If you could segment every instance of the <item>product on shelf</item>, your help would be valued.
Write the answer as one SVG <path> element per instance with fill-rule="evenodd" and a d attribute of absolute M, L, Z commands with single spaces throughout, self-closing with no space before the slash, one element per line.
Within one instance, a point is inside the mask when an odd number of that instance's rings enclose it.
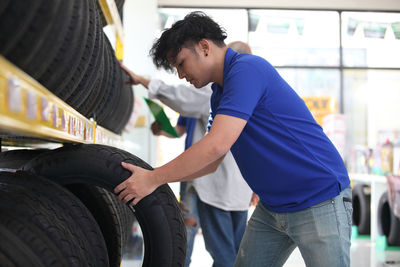
<path fill-rule="evenodd" d="M 399 137 L 393 147 L 393 174 L 398 175 L 400 175 L 400 137 Z"/>
<path fill-rule="evenodd" d="M 383 174 L 393 173 L 393 145 L 388 138 L 385 143 L 381 146 L 380 154 L 381 160 L 381 167 Z"/>

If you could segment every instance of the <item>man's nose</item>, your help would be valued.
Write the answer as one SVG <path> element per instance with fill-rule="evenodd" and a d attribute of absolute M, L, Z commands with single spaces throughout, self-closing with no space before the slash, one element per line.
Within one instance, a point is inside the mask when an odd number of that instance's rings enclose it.
<path fill-rule="evenodd" d="M 179 69 L 176 71 L 178 71 L 178 75 L 180 79 L 186 78 L 185 77 L 185 75 L 183 71 Z"/>

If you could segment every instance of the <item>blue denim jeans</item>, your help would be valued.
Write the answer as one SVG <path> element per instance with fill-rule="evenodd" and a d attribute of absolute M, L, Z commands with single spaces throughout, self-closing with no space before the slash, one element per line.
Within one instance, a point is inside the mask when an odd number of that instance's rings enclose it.
<path fill-rule="evenodd" d="M 198 199 L 198 210 L 206 249 L 210 254 L 213 259 L 213 267 L 233 267 L 238 250 L 245 230 L 247 219 L 247 211 L 226 211 L 207 204 Z"/>
<path fill-rule="evenodd" d="M 307 267 L 319 267 L 323 266 L 332 267 L 350 267 L 350 245 L 352 216 L 351 189 L 347 188 L 341 192 L 338 196 L 301 211 L 286 213 L 277 213 L 269 211 L 260 201 L 249 222 L 244 235 L 234 267 L 257 267 L 282 266 L 286 261 L 294 249 L 298 247 Z"/>
<path fill-rule="evenodd" d="M 191 262 L 191 257 L 193 249 L 194 240 L 199 228 L 200 228 L 200 223 L 198 214 L 197 203 L 198 196 L 193 187 L 190 187 L 186 189 L 186 185 L 184 185 L 181 195 L 182 197 L 180 203 L 182 212 L 184 219 L 195 218 L 197 223 L 195 226 L 186 225 L 187 237 L 187 249 L 186 254 L 185 267 L 189 266 Z"/>

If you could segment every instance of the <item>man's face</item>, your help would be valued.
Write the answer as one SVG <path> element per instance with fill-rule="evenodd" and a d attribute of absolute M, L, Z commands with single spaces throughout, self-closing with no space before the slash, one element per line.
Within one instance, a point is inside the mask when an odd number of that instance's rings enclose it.
<path fill-rule="evenodd" d="M 210 82 L 210 74 L 209 76 L 210 69 L 207 65 L 207 58 L 204 52 L 200 49 L 199 45 L 195 45 L 189 48 L 183 46 L 176 58 L 176 62 L 171 64 L 176 68 L 179 78 L 182 79 L 184 78 L 190 83 L 197 88 L 200 88 L 206 85 Z"/>

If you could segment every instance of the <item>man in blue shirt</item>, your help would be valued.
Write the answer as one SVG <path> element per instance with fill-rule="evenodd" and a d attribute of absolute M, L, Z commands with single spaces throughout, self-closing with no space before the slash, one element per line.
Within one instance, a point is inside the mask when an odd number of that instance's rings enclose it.
<path fill-rule="evenodd" d="M 132 176 L 114 189 L 121 201 L 126 202 L 133 199 L 132 206 L 163 183 L 192 179 L 214 170 L 230 149 L 245 180 L 261 199 L 247 226 L 234 266 L 282 266 L 294 249 L 298 247 L 307 266 L 350 266 L 349 255 L 352 211 L 350 182 L 343 162 L 338 152 L 311 115 L 304 102 L 267 61 L 257 56 L 236 53 L 224 44 L 226 34 L 216 23 L 203 13 L 193 12 L 164 32 L 153 46 L 151 54 L 157 67 L 177 70 L 179 76 L 199 88 L 213 81 L 209 131 L 206 136 L 175 159 L 153 171 L 148 171 L 125 163 L 121 165 L 132 172 Z"/>
<path fill-rule="evenodd" d="M 244 180 L 231 152 L 228 152 L 215 172 L 189 182 L 181 182 L 180 202 L 187 232 L 187 246 L 185 266 L 189 266 L 196 233 L 201 225 L 205 246 L 212 258 L 214 267 L 233 266 L 245 229 L 247 221 L 247 212 L 252 192 Z M 131 77 L 132 84 L 140 84 L 147 88 L 150 99 L 158 99 L 181 115 L 178 120 L 175 130 L 181 137 L 186 131 L 185 150 L 203 137 L 207 129 L 212 91 L 211 83 L 202 88 L 184 85 L 169 85 L 158 79 L 151 79 L 138 75 L 121 65 Z M 237 41 L 226 45 L 239 53 L 251 53 L 250 47 L 245 43 Z M 156 122 L 151 125 L 153 134 L 173 137 L 162 130 Z"/>

